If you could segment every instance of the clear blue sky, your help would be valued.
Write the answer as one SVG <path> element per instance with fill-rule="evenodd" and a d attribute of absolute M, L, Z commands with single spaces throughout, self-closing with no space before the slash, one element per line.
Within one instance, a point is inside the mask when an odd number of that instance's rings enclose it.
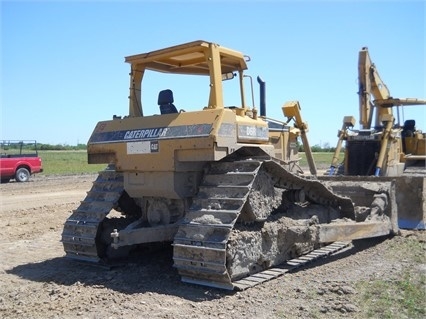
<path fill-rule="evenodd" d="M 343 115 L 354 115 L 358 121 L 357 70 L 358 51 L 364 46 L 368 46 L 371 57 L 393 97 L 426 98 L 425 81 L 426 6 L 424 1 L 215 1 L 56 1 L 1 1 L 1 139 L 36 139 L 42 143 L 73 145 L 86 142 L 98 121 L 111 119 L 114 114 L 127 115 L 128 108 L 129 65 L 123 62 L 126 56 L 200 39 L 214 42 L 242 52 L 251 57 L 248 74 L 254 77 L 260 75 L 266 83 L 268 116 L 284 120 L 280 107 L 288 100 L 300 100 L 303 115 L 310 127 L 309 138 L 312 145 L 329 143 L 333 147 L 337 141 L 337 131 L 341 126 Z M 159 83 L 144 88 L 156 88 L 144 103 L 145 114 L 159 113 L 156 103 L 157 87 L 172 88 L 175 93 L 175 105 L 186 110 L 197 110 L 206 105 L 207 96 L 179 81 Z M 426 106 L 411 106 L 405 108 L 405 119 L 416 118 L 417 127 L 426 131 Z M 256 82 L 255 103 L 259 101 Z"/>

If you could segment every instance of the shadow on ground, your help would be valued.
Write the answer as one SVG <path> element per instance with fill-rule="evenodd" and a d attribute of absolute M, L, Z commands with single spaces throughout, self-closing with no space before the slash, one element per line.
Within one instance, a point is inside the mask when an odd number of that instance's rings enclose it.
<path fill-rule="evenodd" d="M 51 282 L 61 285 L 70 286 L 76 284 L 81 284 L 87 286 L 101 286 L 127 294 L 131 294 L 149 292 L 155 292 L 160 294 L 175 295 L 193 301 L 210 300 L 222 297 L 233 293 L 229 291 L 224 291 L 212 288 L 188 284 L 181 282 L 177 271 L 173 266 L 172 251 L 172 247 L 168 247 L 160 251 L 150 252 L 142 255 L 134 254 L 127 264 L 121 263 L 117 263 L 108 267 L 92 264 L 80 262 L 63 257 L 55 258 L 36 263 L 23 264 L 6 271 L 9 274 L 15 275 L 28 280 L 40 282 Z"/>
<path fill-rule="evenodd" d="M 173 295 L 193 301 L 201 301 L 217 299 L 235 292 L 225 291 L 207 287 L 188 284 L 181 282 L 177 270 L 173 268 L 172 247 L 168 247 L 162 250 L 133 256 L 127 264 L 118 264 L 108 267 L 104 267 L 80 262 L 61 257 L 47 260 L 42 262 L 20 265 L 6 271 L 8 274 L 12 274 L 28 280 L 40 282 L 53 282 L 59 285 L 71 286 L 78 283 L 88 286 L 101 286 L 127 294 L 150 292 L 162 294 Z M 341 252 L 312 262 L 298 270 L 303 270 L 324 265 L 339 259 L 355 254 L 360 251 L 367 249 L 387 239 L 385 238 L 373 238 L 354 241 L 352 247 Z"/>

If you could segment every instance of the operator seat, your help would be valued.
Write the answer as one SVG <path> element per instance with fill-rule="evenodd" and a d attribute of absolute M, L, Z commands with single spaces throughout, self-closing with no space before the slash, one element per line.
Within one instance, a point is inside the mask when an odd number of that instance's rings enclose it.
<path fill-rule="evenodd" d="M 402 134 L 405 136 L 403 137 L 412 136 L 415 130 L 415 124 L 416 126 L 415 120 L 411 119 L 413 120 L 406 120 L 404 123 Z"/>
<path fill-rule="evenodd" d="M 158 105 L 160 106 L 160 110 L 161 114 L 169 114 L 178 113 L 177 109 L 176 108 L 173 103 L 174 101 L 173 97 L 173 93 L 170 89 L 166 89 L 159 92 L 158 101 Z"/>
<path fill-rule="evenodd" d="M 402 140 L 402 144 L 403 152 L 406 153 L 406 143 L 405 138 L 408 137 L 413 137 L 414 135 L 415 129 L 416 131 L 415 126 L 416 124 L 414 119 L 410 119 L 412 120 L 406 120 L 404 123 L 403 129 L 401 133 Z"/>

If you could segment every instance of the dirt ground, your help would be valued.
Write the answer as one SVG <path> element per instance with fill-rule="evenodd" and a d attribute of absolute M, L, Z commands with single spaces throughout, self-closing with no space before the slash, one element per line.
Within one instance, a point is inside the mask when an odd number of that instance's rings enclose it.
<path fill-rule="evenodd" d="M 150 253 L 126 265 L 110 269 L 101 268 L 65 259 L 60 239 L 63 223 L 84 197 L 96 175 L 46 177 L 41 175 L 32 177 L 31 182 L 1 184 L 0 221 L 1 229 L 0 254 L 0 318 L 230 318 L 366 318 L 357 285 L 360 281 L 383 280 L 397 280 L 407 271 L 415 275 L 426 271 L 424 262 L 414 263 L 415 257 L 408 251 L 395 249 L 399 245 L 406 248 L 407 241 L 425 241 L 425 232 L 404 231 L 401 236 L 360 241 L 355 242 L 352 248 L 339 254 L 311 264 L 306 268 L 241 292 L 232 292 L 182 283 L 172 262 L 172 251 L 169 247 L 163 251 Z M 403 314 L 396 314 L 394 318 L 409 318 Z"/>

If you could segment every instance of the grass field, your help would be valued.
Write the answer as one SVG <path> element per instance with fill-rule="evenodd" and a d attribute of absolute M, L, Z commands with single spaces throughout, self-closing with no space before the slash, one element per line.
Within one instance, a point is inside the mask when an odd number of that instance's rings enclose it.
<path fill-rule="evenodd" d="M 315 152 L 314 154 L 313 152 L 314 161 L 318 169 L 325 169 L 329 168 L 334 154 L 331 152 Z M 303 167 L 307 167 L 308 165 L 306 158 L 305 153 L 299 153 L 300 157 L 301 157 L 300 166 Z M 339 158 L 339 163 L 343 161 L 344 154 L 341 151 Z"/>
<path fill-rule="evenodd" d="M 39 155 L 42 159 L 44 168 L 43 175 L 63 175 L 89 173 L 96 173 L 105 168 L 107 164 L 87 164 L 87 152 L 83 150 L 81 151 L 39 151 Z M 327 153 L 313 153 L 314 158 L 317 168 L 321 169 L 328 168 L 331 162 L 333 153 Z M 303 153 L 299 153 L 301 160 L 300 166 L 304 167 L 308 166 L 305 154 Z"/>
<path fill-rule="evenodd" d="M 83 151 L 38 151 L 39 155 L 42 159 L 43 163 L 43 175 L 66 175 L 73 174 L 92 173 L 96 173 L 104 169 L 108 165 L 104 164 L 87 164 L 87 153 L 84 149 Z"/>

